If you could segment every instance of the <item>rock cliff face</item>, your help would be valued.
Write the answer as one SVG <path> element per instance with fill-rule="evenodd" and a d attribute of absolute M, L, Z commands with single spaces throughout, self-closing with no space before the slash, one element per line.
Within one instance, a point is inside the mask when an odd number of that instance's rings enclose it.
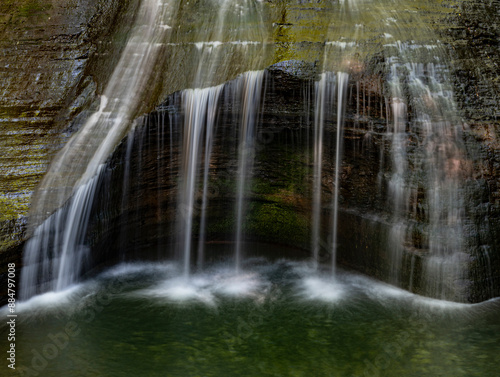
<path fill-rule="evenodd" d="M 0 263 L 15 260 L 20 265 L 20 249 L 25 236 L 26 220 L 31 194 L 43 175 L 52 156 L 76 129 L 103 89 L 123 47 L 138 4 L 138 0 L 51 0 L 9 0 L 0 5 L 0 86 L 2 93 L 0 100 L 0 145 L 4 151 L 0 161 Z M 451 72 L 458 108 L 466 123 L 464 137 L 473 165 L 474 176 L 468 208 L 472 222 L 467 226 L 472 258 L 480 267 L 473 269 L 471 280 L 478 282 L 469 300 L 478 301 L 500 293 L 500 124 L 498 104 L 500 100 L 499 1 L 450 1 L 437 2 L 420 1 L 397 11 L 405 22 L 405 31 L 425 40 L 426 35 L 418 36 L 411 21 L 412 14 L 418 14 L 425 24 L 427 32 L 438 36 L 448 48 L 451 59 Z M 275 66 L 269 71 L 278 88 L 268 100 L 266 125 L 272 130 L 272 141 L 257 170 L 257 192 L 265 193 L 252 208 L 255 221 L 249 223 L 249 233 L 255 239 L 281 242 L 288 238 L 293 244 L 307 248 L 309 195 L 306 186 L 288 187 L 289 177 L 308 177 L 312 166 L 302 163 L 304 149 L 311 146 L 305 140 L 305 131 L 314 116 L 299 108 L 304 90 L 310 90 L 325 62 L 325 36 L 342 33 L 342 15 L 331 13 L 339 10 L 335 2 L 272 1 L 267 4 L 272 35 L 266 54 L 260 62 L 261 68 L 282 61 L 299 61 L 295 74 L 289 74 L 290 64 Z M 356 227 L 366 236 L 350 240 L 348 230 L 340 244 L 350 244 L 352 249 L 366 250 L 380 235 L 389 231 L 382 221 L 371 223 L 357 215 L 367 209 L 387 218 L 386 203 L 380 201 L 375 192 L 382 140 L 377 134 L 384 132 L 385 123 L 381 94 L 374 90 L 369 100 L 361 101 L 367 115 L 364 123 L 353 126 L 357 100 L 351 100 L 351 120 L 346 129 L 346 161 L 343 172 L 342 219 L 345 229 Z M 150 110 L 169 94 L 192 84 L 182 76 L 194 70 L 192 50 L 187 48 L 199 19 L 185 10 L 179 13 L 184 19 L 175 21 L 185 29 L 171 39 L 181 47 L 164 47 L 162 52 L 167 59 L 166 71 L 155 70 L 154 95 L 142 107 L 143 111 Z M 377 66 L 381 59 L 376 50 L 385 42 L 375 22 L 367 18 L 363 54 L 351 63 L 354 82 L 374 89 L 381 78 Z M 388 276 L 387 265 L 377 252 L 358 254 L 340 250 L 339 258 L 344 264 L 378 277 Z M 162 214 L 151 208 L 145 210 L 141 224 L 144 228 L 141 238 L 129 243 L 127 247 L 147 242 L 163 243 L 169 240 L 157 240 L 153 226 L 146 232 L 146 224 L 167 224 L 168 210 Z M 93 239 L 99 250 L 112 249 L 118 227 L 125 225 L 127 216 L 114 217 L 107 233 Z M 226 221 L 213 226 L 212 239 L 224 238 L 234 225 Z M 248 68 L 244 63 L 221 75 L 219 82 L 227 80 Z M 227 204 L 222 198 L 218 212 L 213 212 L 213 225 L 217 223 Z M 272 164 L 276 160 L 294 161 L 285 172 Z M 130 190 L 143 198 L 147 179 Z M 372 158 L 357 159 L 356 149 L 363 147 Z M 419 281 L 402 283 L 419 292 Z M 420 262 L 416 259 L 408 258 L 408 271 Z M 484 266 L 489 266 L 488 274 L 495 280 L 484 281 Z M 331 195 L 332 182 L 324 182 L 327 195 Z M 280 233 L 268 231 L 280 223 Z M 150 201 L 159 199 L 150 193 Z"/>
<path fill-rule="evenodd" d="M 6 266 L 6 260 L 17 260 L 20 253 L 18 247 L 25 237 L 26 221 L 31 194 L 45 172 L 52 156 L 68 138 L 72 126 L 84 109 L 88 109 L 112 70 L 116 55 L 124 44 L 127 28 L 134 16 L 134 3 L 127 0 L 123 1 L 9 0 L 0 3 L 0 89 L 2 93 L 0 100 L 0 144 L 2 151 L 0 166 L 0 250 L 2 257 L 2 266 Z"/>
<path fill-rule="evenodd" d="M 499 296 L 498 287 L 500 283 L 500 113 L 500 78 L 500 1 L 467 1 L 458 3 L 458 7 L 447 18 L 447 27 L 442 30 L 443 38 L 448 41 L 452 58 L 452 75 L 457 102 L 465 121 L 468 126 L 465 133 L 467 147 L 474 157 L 474 181 L 470 184 L 479 189 L 470 199 L 470 211 L 472 215 L 474 240 L 477 246 L 473 251 L 474 261 L 478 265 L 483 264 L 486 268 L 471 269 L 471 278 L 482 282 L 483 292 L 495 287 L 495 295 Z M 491 270 L 492 281 L 483 279 L 488 269 Z M 478 298 L 485 298 L 484 293 L 478 292 Z"/>

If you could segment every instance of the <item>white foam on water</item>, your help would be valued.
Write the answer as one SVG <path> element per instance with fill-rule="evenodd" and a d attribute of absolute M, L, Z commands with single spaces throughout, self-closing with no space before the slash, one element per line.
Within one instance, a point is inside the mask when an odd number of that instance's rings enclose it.
<path fill-rule="evenodd" d="M 213 306 L 217 305 L 217 296 L 248 298 L 256 299 L 258 301 L 264 298 L 269 284 L 263 280 L 259 274 L 243 272 L 236 275 L 233 269 L 226 268 L 213 270 L 205 273 L 191 275 L 189 278 L 177 276 L 163 280 L 148 288 L 135 291 L 130 295 L 136 296 L 147 297 L 174 302 L 198 302 Z"/>
<path fill-rule="evenodd" d="M 394 300 L 401 301 L 406 301 L 409 305 L 413 305 L 416 307 L 420 307 L 424 306 L 428 308 L 449 309 L 453 310 L 471 308 L 473 304 L 460 303 L 436 299 L 418 295 L 392 285 L 379 281 L 373 279 L 367 276 L 350 273 L 346 273 L 343 277 L 343 283 L 352 287 L 363 293 L 368 295 L 370 299 L 380 303 L 394 302 Z"/>
<path fill-rule="evenodd" d="M 391 305 L 397 302 L 405 302 L 409 305 L 419 308 L 447 310 L 453 311 L 458 310 L 466 310 L 481 304 L 460 303 L 431 298 L 412 293 L 405 290 L 369 277 L 364 275 L 351 272 L 341 271 L 334 278 L 330 275 L 317 271 L 314 266 L 303 262 L 288 262 L 294 272 L 300 276 L 296 285 L 298 296 L 307 300 L 316 300 L 328 302 L 336 302 L 344 299 L 348 300 L 358 295 L 365 295 L 371 300 L 378 303 Z"/>
<path fill-rule="evenodd" d="M 253 300 L 257 303 L 264 302 L 269 295 L 273 284 L 281 285 L 287 281 L 270 282 L 266 275 L 274 270 L 276 264 L 267 264 L 258 267 L 258 271 L 242 271 L 238 274 L 229 266 L 216 266 L 201 273 L 196 273 L 185 279 L 177 263 L 125 263 L 115 266 L 99 275 L 97 279 L 74 285 L 62 291 L 47 293 L 33 297 L 27 301 L 17 303 L 15 311 L 36 315 L 42 312 L 51 312 L 73 307 L 78 303 L 101 292 L 109 282 L 103 282 L 102 278 L 111 280 L 112 285 L 124 277 L 145 276 L 154 278 L 151 286 L 122 293 L 125 296 L 146 298 L 158 303 L 198 303 L 216 307 L 220 299 L 229 297 Z M 281 261 L 280 264 L 286 263 L 291 273 L 295 276 L 292 297 L 300 301 L 319 301 L 327 303 L 337 303 L 362 298 L 385 306 L 404 305 L 420 310 L 435 310 L 452 313 L 474 314 L 473 308 L 480 309 L 486 303 L 472 304 L 459 303 L 424 297 L 359 274 L 341 271 L 334 278 L 326 272 L 318 272 L 315 267 L 303 262 Z M 4 306 L 0 311 L 0 315 L 8 314 L 8 307 Z M 128 287 L 134 289 L 134 282 Z M 493 305 L 497 304 L 495 300 L 491 300 Z"/>
<path fill-rule="evenodd" d="M 106 278 L 120 277 L 130 275 L 142 274 L 161 273 L 175 273 L 178 269 L 178 265 L 174 263 L 170 263 L 166 262 L 162 263 L 149 262 L 142 262 L 140 263 L 122 263 L 118 265 L 112 267 L 101 274 L 100 276 Z"/>
<path fill-rule="evenodd" d="M 327 302 L 337 302 L 344 298 L 346 291 L 345 287 L 336 280 L 331 277 L 311 276 L 302 279 L 299 283 L 299 295 L 303 298 L 309 300 L 317 300 Z"/>
<path fill-rule="evenodd" d="M 259 292 L 265 292 L 265 288 L 266 284 L 262 280 L 258 274 L 252 273 L 241 273 L 239 274 L 234 274 L 216 277 L 216 279 L 213 286 L 214 292 L 227 296 L 246 297 L 255 297 L 259 296 Z"/>
<path fill-rule="evenodd" d="M 70 305 L 75 302 L 76 297 L 90 284 L 88 283 L 76 284 L 71 286 L 66 289 L 59 291 L 52 291 L 35 296 L 26 301 L 16 302 L 16 313 L 21 312 L 21 313 L 30 312 L 38 312 L 44 310 L 53 310 Z M 6 306 L 2 311 L 7 308 Z"/>
<path fill-rule="evenodd" d="M 449 310 L 466 309 L 472 308 L 473 304 L 455 302 L 436 299 L 417 295 L 410 293 L 409 294 L 413 299 L 414 303 L 420 305 L 426 305 L 429 307 Z"/>
<path fill-rule="evenodd" d="M 203 279 L 187 279 L 183 277 L 177 277 L 161 282 L 155 286 L 130 293 L 134 296 L 149 297 L 162 301 L 162 299 L 171 302 L 176 302 L 180 303 L 185 302 L 192 302 L 194 301 L 204 303 L 211 306 L 215 306 L 216 302 L 214 295 L 210 291 L 207 281 Z"/>

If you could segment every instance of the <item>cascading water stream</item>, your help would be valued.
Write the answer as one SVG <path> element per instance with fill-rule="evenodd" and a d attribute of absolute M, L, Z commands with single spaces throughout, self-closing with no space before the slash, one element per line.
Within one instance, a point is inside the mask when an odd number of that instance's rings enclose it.
<path fill-rule="evenodd" d="M 338 221 L 339 203 L 340 181 L 342 162 L 341 160 L 342 156 L 343 128 L 343 119 L 346 106 L 346 99 L 347 87 L 349 79 L 349 75 L 340 71 L 337 75 L 337 128 L 336 137 L 335 160 L 335 176 L 334 187 L 333 208 L 332 251 L 332 268 L 333 274 L 335 274 L 337 249 Z"/>
<path fill-rule="evenodd" d="M 178 242 L 183 258 L 184 277 L 189 278 L 194 235 L 195 219 L 199 219 L 199 226 L 197 254 L 197 264 L 200 269 L 204 262 L 205 233 L 207 224 L 206 214 L 209 197 L 209 173 L 217 115 L 219 101 L 224 85 L 202 89 L 187 90 L 182 92 L 182 98 L 184 117 L 182 157 L 182 179 L 179 189 L 178 209 L 179 216 L 177 233 L 179 238 Z M 236 271 L 240 270 L 241 262 L 244 216 L 246 209 L 245 204 L 251 183 L 252 168 L 255 150 L 255 131 L 260 107 L 263 84 L 264 71 L 254 71 L 246 73 L 227 85 L 227 90 L 231 92 L 235 101 L 233 105 L 236 113 L 240 115 L 240 131 L 238 149 L 237 189 L 235 203 L 236 228 L 235 237 L 235 255 Z M 201 190 L 201 208 L 198 208 L 197 199 Z M 198 183 L 201 177 L 202 188 L 198 191 Z"/>
<path fill-rule="evenodd" d="M 323 190 L 322 186 L 323 164 L 323 142 L 325 122 L 325 118 L 330 112 L 335 92 L 336 82 L 336 78 L 334 74 L 330 72 L 326 72 L 321 75 L 320 79 L 315 85 L 315 106 L 314 129 L 314 139 L 313 180 L 312 215 L 312 233 L 311 242 L 313 264 L 317 269 L 320 259 L 320 249 L 323 244 L 321 241 L 321 224 L 322 194 Z"/>
<path fill-rule="evenodd" d="M 392 283 L 399 284 L 399 270 L 404 260 L 403 256 L 408 247 L 419 248 L 427 253 L 422 271 L 425 283 L 423 288 L 426 293 L 435 297 L 462 297 L 459 281 L 465 276 L 461 261 L 463 253 L 463 201 L 460 183 L 465 177 L 465 156 L 460 139 L 461 123 L 458 118 L 447 78 L 446 68 L 441 63 L 442 53 L 437 45 L 418 45 L 397 41 L 385 46 L 397 53 L 388 59 L 390 70 L 389 82 L 392 92 L 393 125 L 392 130 L 392 155 L 393 173 L 388 185 L 393 205 L 394 225 L 391 232 L 392 254 Z M 424 218 L 427 224 L 423 231 L 415 228 L 412 222 L 419 217 Z M 409 105 L 414 110 L 410 119 L 407 115 Z M 420 63 L 428 55 L 426 63 Z M 418 240 L 416 245 L 412 238 Z"/>
<path fill-rule="evenodd" d="M 57 208 L 61 207 L 77 188 L 95 176 L 100 165 L 104 163 L 112 151 L 132 126 L 132 122 L 140 109 L 142 97 L 146 91 L 149 78 L 153 70 L 160 52 L 159 43 L 165 39 L 170 27 L 166 24 L 175 15 L 173 3 L 144 0 L 140 5 L 129 39 L 101 98 L 99 110 L 92 115 L 56 156 L 36 193 L 32 203 L 30 226 L 35 227 Z"/>
<path fill-rule="evenodd" d="M 217 105 L 222 86 L 190 90 L 184 91 L 182 100 L 184 105 L 184 112 L 185 116 L 182 155 L 182 166 L 183 176 L 179 192 L 179 227 L 178 231 L 183 258 L 184 278 L 188 277 L 190 273 L 192 238 L 193 240 L 193 222 L 197 189 L 198 174 L 200 162 L 200 153 L 202 149 L 203 132 L 205 128 L 206 147 L 205 152 L 205 169 L 208 169 L 210 158 L 211 143 Z M 202 201 L 206 204 L 206 198 L 207 190 L 204 186 Z M 205 178 L 204 184 L 208 183 Z"/>
<path fill-rule="evenodd" d="M 341 2 L 337 8 L 339 19 L 331 23 L 336 25 L 328 30 L 322 70 L 349 72 L 356 76 L 365 69 L 362 55 L 371 51 L 362 47 L 368 37 L 382 38 L 382 55 L 386 67 L 380 67 L 386 77 L 388 98 L 386 97 L 387 140 L 390 164 L 389 169 L 381 148 L 380 169 L 378 183 L 381 197 L 387 195 L 387 206 L 390 210 L 390 228 L 387 245 L 390 253 L 389 274 L 388 281 L 399 286 L 406 284 L 413 287 L 413 273 L 415 269 L 415 258 L 423 258 L 420 292 L 435 297 L 462 297 L 460 280 L 464 278 L 464 238 L 463 233 L 464 204 L 462 182 L 467 177 L 465 153 L 461 138 L 462 125 L 455 106 L 446 64 L 447 56 L 443 45 L 429 28 L 415 28 L 414 23 L 422 24 L 414 11 L 407 14 L 394 12 L 392 3 L 366 0 L 354 1 L 347 0 Z M 367 119 L 371 108 L 370 93 L 366 94 L 366 81 L 356 85 L 356 121 Z M 402 270 L 410 269 L 409 282 L 402 283 Z M 382 102 L 379 114 L 384 114 Z"/>
<path fill-rule="evenodd" d="M 37 284 L 44 284 L 50 290 L 60 290 L 76 282 L 85 261 L 85 257 L 83 241 L 98 177 L 103 163 L 130 127 L 149 76 L 154 66 L 158 52 L 157 42 L 163 39 L 166 29 L 164 21 L 168 6 L 153 0 L 146 0 L 141 3 L 134 28 L 125 48 L 102 97 L 99 110 L 95 112 L 58 154 L 52 163 L 33 200 L 31 222 L 31 226 L 36 228 L 24 251 L 25 266 L 21 278 L 21 296 L 26 299 L 38 291 Z M 53 209 L 60 208 L 44 222 L 40 224 Z M 39 263 L 43 264 L 41 272 Z"/>
<path fill-rule="evenodd" d="M 313 186 L 312 209 L 312 232 L 311 243 L 313 262 L 317 269 L 320 259 L 320 248 L 326 246 L 330 254 L 333 275 L 335 272 L 337 243 L 339 200 L 341 168 L 343 133 L 343 118 L 346 107 L 346 96 L 349 77 L 347 73 L 339 72 L 335 74 L 331 72 L 322 73 L 320 80 L 316 84 L 316 101 L 314 129 L 314 155 Z M 327 244 L 321 241 L 321 223 L 323 164 L 323 140 L 326 119 L 330 117 L 333 112 L 334 100 L 336 97 L 337 103 L 335 159 L 332 207 L 332 226 L 330 236 L 331 244 Z"/>
<path fill-rule="evenodd" d="M 62 209 L 53 214 L 37 228 L 25 247 L 25 266 L 23 270 L 20 286 L 21 299 L 26 299 L 40 292 L 47 291 L 59 291 L 76 282 L 90 258 L 88 247 L 84 244 L 89 217 L 94 201 L 95 190 L 103 173 L 99 171 L 96 176 L 80 187 Z"/>
<path fill-rule="evenodd" d="M 206 126 L 205 147 L 203 180 L 202 201 L 201 208 L 200 225 L 198 247 L 197 268 L 202 270 L 204 262 L 204 255 L 206 224 L 209 190 L 209 171 L 214 139 L 215 127 L 216 107 L 213 103 L 209 103 L 208 108 Z M 213 100 L 216 103 L 219 97 L 221 85 L 217 91 L 217 97 L 213 96 Z"/>
<path fill-rule="evenodd" d="M 238 2 L 225 1 L 223 8 L 211 2 L 206 3 L 209 16 L 196 36 L 202 42 L 182 40 L 178 32 L 172 33 L 172 29 L 181 29 L 177 15 L 182 15 L 186 8 L 182 3 L 171 1 L 142 0 L 139 5 L 129 39 L 101 97 L 99 110 L 92 114 L 54 159 L 33 199 L 30 223 L 34 237 L 29 241 L 25 251 L 25 267 L 22 278 L 26 298 L 39 291 L 34 285 L 45 283 L 49 290 L 62 289 L 77 281 L 82 259 L 73 255 L 84 246 L 70 242 L 84 242 L 86 229 L 78 214 L 55 214 L 60 211 L 65 212 L 72 206 L 62 204 L 93 196 L 92 192 L 80 196 L 80 190 L 90 190 L 95 186 L 86 184 L 95 178 L 102 165 L 121 140 L 133 126 L 135 117 L 143 111 L 143 96 L 147 94 L 148 85 L 159 77 L 154 68 L 162 62 L 167 63 L 170 55 L 164 53 L 164 47 L 191 52 L 192 48 L 198 49 L 198 43 L 211 49 L 198 60 L 197 76 L 190 77 L 188 69 L 178 82 L 196 87 L 209 85 L 235 74 L 231 66 L 233 61 L 213 52 L 222 43 L 225 47 L 220 53 L 237 55 L 250 49 L 262 50 L 255 59 L 246 63 L 250 67 L 260 67 L 266 57 L 264 41 L 268 32 L 267 26 L 248 28 L 240 26 L 248 22 L 263 23 L 261 4 L 245 0 Z M 203 120 L 195 118 L 192 133 L 186 135 L 186 146 L 192 145 L 190 165 L 185 166 L 190 171 L 184 183 L 187 192 L 181 195 L 180 201 L 185 208 L 184 225 L 180 226 L 185 274 L 189 275 L 189 264 L 192 230 L 192 206 L 197 183 L 198 151 Z M 205 157 L 206 170 L 209 166 L 214 108 L 220 88 L 211 88 L 205 90 L 214 94 L 208 98 L 212 109 L 200 116 L 207 118 Z M 80 228 L 70 230 L 79 235 L 69 237 L 62 248 L 55 249 L 55 254 L 48 250 L 46 245 L 54 243 L 51 237 L 59 229 L 64 229 L 67 224 L 79 224 Z M 45 265 L 51 265 L 49 273 L 38 273 L 39 267 L 29 265 L 42 259 L 46 258 Z M 85 214 L 89 211 L 90 202 L 78 204 Z M 203 240 L 205 209 L 202 216 L 203 222 L 199 237 Z M 71 260 L 73 265 L 59 262 L 61 252 L 63 261 Z M 55 210 L 47 224 L 41 223 Z M 57 219 L 64 219 L 65 223 L 55 223 Z M 203 258 L 203 250 L 199 255 L 201 265 Z M 208 180 L 208 169 L 203 181 Z M 71 273 L 76 278 L 66 279 Z M 202 89 L 196 89 L 203 98 Z M 125 201 L 127 189 L 123 189 Z M 54 282 L 47 284 L 46 278 Z M 202 195 L 206 202 L 207 193 Z"/>
<path fill-rule="evenodd" d="M 322 151 L 323 145 L 323 131 L 324 123 L 322 117 L 324 111 L 315 111 L 314 130 L 314 147 L 313 151 L 314 155 L 313 164 L 314 168 L 313 175 L 313 191 L 312 214 L 312 246 L 311 244 L 313 263 L 317 269 L 318 266 L 320 247 L 320 226 L 321 204 L 322 182 L 322 161 L 323 155 Z M 322 110 L 324 102 L 321 95 L 324 93 L 324 77 L 322 77 L 320 81 L 316 85 L 316 109 L 321 108 Z"/>
<path fill-rule="evenodd" d="M 406 131 L 406 122 L 407 106 L 403 98 L 401 83 L 398 73 L 397 66 L 393 64 L 391 67 L 389 83 L 391 91 L 391 105 L 393 121 L 392 128 L 392 132 L 388 129 L 389 135 L 392 135 L 391 141 L 392 173 L 388 186 L 389 197 L 392 204 L 393 212 L 392 226 L 390 232 L 390 237 L 389 244 L 391 252 L 391 274 L 390 279 L 393 284 L 398 285 L 400 282 L 399 275 L 402 262 L 403 248 L 405 242 L 406 230 L 405 226 L 408 198 L 404 176 L 407 174 L 408 167 L 406 149 L 407 138 Z M 395 58 L 388 59 L 390 65 L 393 60 L 398 60 Z"/>
<path fill-rule="evenodd" d="M 243 86 L 241 97 L 242 107 L 241 111 L 240 134 L 238 150 L 237 194 L 235 247 L 235 264 L 236 272 L 239 272 L 241 268 L 242 250 L 244 217 L 246 210 L 246 197 L 251 186 L 251 179 L 255 153 L 256 122 L 257 122 L 261 105 L 261 98 L 263 85 L 264 71 L 247 72 L 243 77 L 241 85 Z"/>

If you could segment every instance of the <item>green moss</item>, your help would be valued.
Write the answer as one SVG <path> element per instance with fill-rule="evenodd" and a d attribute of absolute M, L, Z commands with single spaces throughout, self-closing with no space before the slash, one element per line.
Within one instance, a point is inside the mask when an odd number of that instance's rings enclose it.
<path fill-rule="evenodd" d="M 310 158 L 305 150 L 290 150 L 285 146 L 281 146 L 278 151 L 274 150 L 267 151 L 264 149 L 256 158 L 269 167 L 268 172 L 274 176 L 273 178 L 265 177 L 254 177 L 252 192 L 258 195 L 264 195 L 267 200 L 277 200 L 276 196 L 280 197 L 284 194 L 287 196 L 308 196 L 310 187 L 308 180 L 312 175 L 311 166 L 307 162 Z M 286 164 L 277 164 L 276 161 L 286 161 Z"/>
<path fill-rule="evenodd" d="M 221 236 L 229 234 L 234 234 L 236 227 L 236 222 L 235 217 L 234 215 L 228 216 L 221 218 L 214 219 L 214 218 L 209 219 L 206 232 L 209 239 L 212 238 L 221 238 Z"/>
<path fill-rule="evenodd" d="M 29 207 L 29 197 L 23 198 L 24 200 L 17 198 L 18 197 L 13 198 L 5 196 L 0 194 L 0 222 L 3 222 L 18 218 L 19 216 L 23 216 L 27 215 Z"/>
<path fill-rule="evenodd" d="M 365 3 L 362 11 L 354 7 L 350 8 L 350 3 L 331 2 L 319 0 L 314 2 L 301 2 L 279 1 L 273 2 L 274 20 L 273 39 L 276 45 L 273 63 L 293 59 L 311 62 L 319 61 L 327 65 L 329 69 L 336 70 L 338 64 L 335 52 L 325 56 L 324 43 L 328 41 L 356 40 L 360 46 L 356 50 L 356 60 L 364 61 L 375 52 L 381 50 L 386 42 L 383 36 L 388 29 L 383 20 L 389 17 L 398 19 L 398 26 L 391 31 L 397 39 L 412 39 L 416 41 L 428 41 L 436 38 L 435 30 L 445 29 L 450 26 L 445 22 L 440 22 L 440 18 L 456 12 L 458 2 L 451 0 L 428 1 L 424 0 L 405 2 L 395 9 L 393 3 L 389 1 L 384 1 L 371 4 Z M 354 24 L 363 25 L 361 29 L 354 28 Z"/>
<path fill-rule="evenodd" d="M 38 16 L 44 13 L 52 7 L 52 5 L 51 4 L 44 1 L 36 0 L 29 0 L 24 4 L 20 6 L 19 11 L 19 15 L 23 17 L 29 17 Z"/>
<path fill-rule="evenodd" d="M 293 207 L 271 202 L 254 202 L 249 205 L 249 210 L 244 227 L 245 233 L 263 240 L 278 242 L 298 246 L 305 246 L 309 241 L 310 228 L 309 217 L 302 214 Z"/>

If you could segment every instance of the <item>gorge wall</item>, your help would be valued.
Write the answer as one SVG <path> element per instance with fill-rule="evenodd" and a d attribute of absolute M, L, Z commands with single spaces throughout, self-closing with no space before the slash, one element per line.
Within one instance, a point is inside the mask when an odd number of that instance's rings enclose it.
<path fill-rule="evenodd" d="M 0 85 L 2 92 L 0 103 L 1 124 L 0 131 L 0 144 L 3 152 L 0 165 L 0 253 L 3 267 L 11 260 L 20 263 L 21 247 L 26 235 L 27 217 L 32 193 L 44 174 L 54 154 L 67 139 L 78 122 L 78 116 L 85 117 L 85 110 L 90 110 L 92 102 L 108 78 L 126 38 L 127 28 L 134 16 L 134 3 L 127 1 L 68 1 L 8 0 L 0 5 L 0 42 L 2 52 L 0 58 Z"/>

